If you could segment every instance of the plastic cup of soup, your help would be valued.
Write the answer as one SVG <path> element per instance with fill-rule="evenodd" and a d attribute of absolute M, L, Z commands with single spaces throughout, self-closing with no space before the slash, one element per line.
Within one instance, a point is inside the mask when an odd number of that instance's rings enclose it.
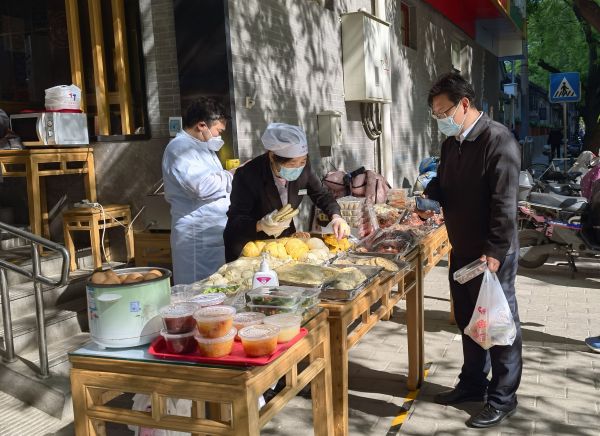
<path fill-rule="evenodd" d="M 231 353 L 233 347 L 234 339 L 237 333 L 236 328 L 231 328 L 225 335 L 217 338 L 207 338 L 197 334 L 193 337 L 197 343 L 198 351 L 201 356 L 215 358 L 227 356 Z"/>
<path fill-rule="evenodd" d="M 301 315 L 287 314 L 278 314 L 266 317 L 263 321 L 265 325 L 273 325 L 279 327 L 280 331 L 278 337 L 278 343 L 284 343 L 289 341 L 295 337 L 300 331 L 302 319 Z"/>
<path fill-rule="evenodd" d="M 196 331 L 194 330 L 190 332 L 179 334 L 172 334 L 168 333 L 165 329 L 162 329 L 160 333 L 165 340 L 166 344 L 166 348 L 169 353 L 178 354 L 182 354 L 191 353 L 196 350 L 196 341 L 194 338 Z"/>
<path fill-rule="evenodd" d="M 264 313 L 256 312 L 244 312 L 240 313 L 236 313 L 233 319 L 233 325 L 238 331 L 248 326 L 262 324 L 265 317 Z M 236 340 L 240 340 L 239 335 L 236 335 Z"/>
<path fill-rule="evenodd" d="M 200 307 L 206 307 L 218 305 L 223 303 L 226 298 L 225 293 L 213 293 L 211 294 L 199 294 L 189 298 L 188 301 L 196 304 Z"/>
<path fill-rule="evenodd" d="M 231 330 L 233 323 L 233 317 L 237 310 L 231 306 L 211 306 L 199 309 L 193 315 L 196 321 L 199 334 L 206 338 L 218 338 L 227 335 Z"/>
<path fill-rule="evenodd" d="M 269 355 L 273 353 L 277 346 L 277 340 L 279 333 L 279 326 L 259 324 L 246 327 L 238 332 L 245 354 L 250 357 L 260 357 Z"/>
<path fill-rule="evenodd" d="M 159 312 L 162 318 L 164 327 L 167 333 L 172 334 L 176 334 L 187 333 L 194 330 L 196 323 L 193 316 L 198 307 L 195 303 L 177 303 L 161 308 Z"/>

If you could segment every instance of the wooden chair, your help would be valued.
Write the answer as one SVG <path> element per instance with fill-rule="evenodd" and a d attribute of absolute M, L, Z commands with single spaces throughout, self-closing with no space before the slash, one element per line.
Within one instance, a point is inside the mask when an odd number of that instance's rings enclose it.
<path fill-rule="evenodd" d="M 92 207 L 84 207 L 69 209 L 63 213 L 63 225 L 65 245 L 69 252 L 71 260 L 70 263 L 70 270 L 74 272 L 77 268 L 75 253 L 75 249 L 72 232 L 77 231 L 85 231 L 89 232 L 91 244 L 92 255 L 95 269 L 102 267 L 101 238 L 100 232 L 107 228 L 119 227 L 123 228 L 125 232 L 125 239 L 127 255 L 127 262 L 133 260 L 134 256 L 134 248 L 133 229 L 129 228 L 131 221 L 131 213 L 129 205 L 119 205 L 113 204 L 102 207 L 104 209 Z"/>

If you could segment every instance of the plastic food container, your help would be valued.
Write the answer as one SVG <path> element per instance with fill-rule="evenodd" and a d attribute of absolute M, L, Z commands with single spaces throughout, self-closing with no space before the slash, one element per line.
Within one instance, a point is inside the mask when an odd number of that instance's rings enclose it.
<path fill-rule="evenodd" d="M 199 294 L 192 297 L 188 299 L 188 302 L 194 303 L 201 307 L 206 307 L 218 305 L 223 303 L 226 297 L 224 293 L 214 293 L 210 294 Z"/>
<path fill-rule="evenodd" d="M 226 356 L 230 354 L 232 350 L 234 341 L 237 331 L 235 328 L 231 328 L 225 335 L 217 338 L 209 338 L 198 335 L 195 335 L 194 338 L 197 343 L 198 351 L 201 356 L 216 358 Z"/>
<path fill-rule="evenodd" d="M 471 280 L 484 272 L 487 268 L 487 263 L 478 259 L 470 263 L 464 267 L 456 271 L 453 275 L 454 280 L 459 283 L 463 284 Z"/>
<path fill-rule="evenodd" d="M 276 349 L 278 341 L 278 336 L 280 331 L 279 327 L 272 325 L 263 325 L 265 324 L 246 327 L 239 331 L 239 336 L 241 340 L 244 351 L 249 357 L 260 357 L 272 354 Z"/>
<path fill-rule="evenodd" d="M 199 309 L 193 315 L 196 321 L 199 334 L 206 338 L 217 338 L 222 337 L 228 334 L 232 328 L 233 322 L 233 317 L 236 312 L 236 308 L 229 306 L 212 306 Z"/>
<path fill-rule="evenodd" d="M 262 324 L 265 318 L 265 314 L 258 312 L 242 312 L 235 315 L 233 319 L 233 325 L 238 331 L 248 326 Z M 236 340 L 239 340 L 239 335 L 236 335 Z"/>
<path fill-rule="evenodd" d="M 168 333 L 165 329 L 162 329 L 160 333 L 164 338 L 166 343 L 166 347 L 169 353 L 179 354 L 183 354 L 190 353 L 194 352 L 196 348 L 196 341 L 193 336 L 198 333 L 194 330 L 188 333 L 176 334 L 172 334 Z"/>
<path fill-rule="evenodd" d="M 225 294 L 226 297 L 230 297 L 236 295 L 240 285 L 208 285 L 200 283 L 196 283 L 191 285 L 190 286 L 190 293 L 193 293 L 193 295 L 204 294 L 211 294 L 220 293 Z"/>
<path fill-rule="evenodd" d="M 295 337 L 300 331 L 302 320 L 302 316 L 293 314 L 280 314 L 278 315 L 273 315 L 265 318 L 264 323 L 266 325 L 273 325 L 279 327 L 280 331 L 277 340 L 278 343 L 284 343 L 289 341 Z"/>
<path fill-rule="evenodd" d="M 162 319 L 165 330 L 170 334 L 177 334 L 186 333 L 194 330 L 196 323 L 193 316 L 198 307 L 196 304 L 183 302 L 169 305 L 164 307 L 159 310 L 159 313 Z"/>
<path fill-rule="evenodd" d="M 296 305 L 300 302 L 303 290 L 298 288 L 282 286 L 276 287 L 263 287 L 255 289 L 247 293 L 247 298 L 250 303 L 254 305 L 288 307 Z"/>
<path fill-rule="evenodd" d="M 258 305 L 248 304 L 248 308 L 253 312 L 259 312 L 264 314 L 267 316 L 285 313 L 296 313 L 300 308 L 299 304 L 292 306 L 282 307 L 284 306 L 276 306 Z"/>
<path fill-rule="evenodd" d="M 319 297 L 320 293 L 320 289 L 314 289 L 306 288 L 303 292 L 301 296 L 302 299 L 301 304 L 301 308 L 307 308 L 319 303 L 320 301 Z"/>
<path fill-rule="evenodd" d="M 341 210 L 357 210 L 361 208 L 366 198 L 361 198 L 350 196 L 346 196 L 340 198 L 336 200 L 339 205 Z"/>
<path fill-rule="evenodd" d="M 175 285 L 171 287 L 171 303 L 173 304 L 177 303 L 184 302 L 188 299 L 189 293 L 191 289 L 191 286 L 186 284 L 178 284 L 180 285 Z"/>

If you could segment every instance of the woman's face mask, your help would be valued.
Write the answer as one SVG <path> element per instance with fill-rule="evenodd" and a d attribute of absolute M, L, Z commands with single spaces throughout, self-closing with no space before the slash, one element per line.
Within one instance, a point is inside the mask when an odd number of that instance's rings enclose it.
<path fill-rule="evenodd" d="M 441 118 L 436 118 L 438 128 L 444 135 L 449 136 L 455 136 L 459 135 L 466 119 L 466 115 L 465 115 L 461 124 L 460 125 L 455 122 L 454 117 L 460 106 L 460 103 L 456 108 L 452 115 L 448 117 L 440 119 Z"/>
<path fill-rule="evenodd" d="M 279 173 L 281 177 L 288 181 L 293 181 L 297 180 L 300 176 L 305 167 L 306 166 L 303 166 L 295 168 L 289 168 L 281 166 L 279 170 Z"/>

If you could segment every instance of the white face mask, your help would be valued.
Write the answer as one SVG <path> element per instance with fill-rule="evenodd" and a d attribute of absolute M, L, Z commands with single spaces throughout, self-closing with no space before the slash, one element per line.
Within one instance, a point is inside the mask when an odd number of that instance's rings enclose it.
<path fill-rule="evenodd" d="M 208 128 L 208 132 L 211 136 L 206 142 L 207 143 L 207 147 L 212 151 L 217 152 L 223 147 L 224 143 L 223 139 L 222 141 L 220 134 L 219 136 L 212 136 L 212 132 Z"/>
<path fill-rule="evenodd" d="M 446 136 L 455 136 L 459 135 L 461 131 L 466 119 L 466 115 L 460 125 L 455 122 L 454 117 L 460 106 L 459 104 L 451 116 L 441 119 L 436 119 L 438 125 L 438 129 Z"/>

